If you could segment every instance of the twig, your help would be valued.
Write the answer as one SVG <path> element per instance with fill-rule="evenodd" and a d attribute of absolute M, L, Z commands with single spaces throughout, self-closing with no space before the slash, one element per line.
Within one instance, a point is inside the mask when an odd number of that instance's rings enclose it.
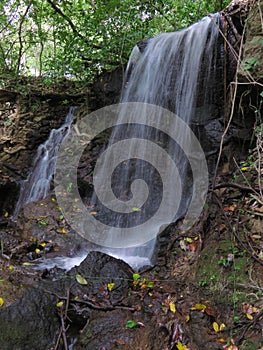
<path fill-rule="evenodd" d="M 44 291 L 48 293 L 54 295 L 61 300 L 69 300 L 69 302 L 74 303 L 81 303 L 87 305 L 91 308 L 96 310 L 109 311 L 117 309 L 120 309 L 132 311 L 136 311 L 136 308 L 132 307 L 125 306 L 119 305 L 112 305 L 102 306 L 96 305 L 90 301 L 86 300 L 77 299 L 68 299 L 68 298 L 63 296 L 59 296 L 57 293 L 47 290 Z"/>
<path fill-rule="evenodd" d="M 63 339 L 64 346 L 64 350 L 68 350 L 67 338 L 66 335 L 67 329 L 65 327 L 65 321 L 66 315 L 63 311 L 61 307 L 60 313 L 61 327 L 61 331 Z"/>
<path fill-rule="evenodd" d="M 132 307 L 125 306 L 119 305 L 111 306 L 113 305 L 104 306 L 100 306 L 96 305 L 90 301 L 78 299 L 79 300 L 71 300 L 71 302 L 81 303 L 85 305 L 87 305 L 91 308 L 97 310 L 105 311 L 109 311 L 117 309 L 119 309 L 131 311 L 136 311 L 136 308 Z"/>
<path fill-rule="evenodd" d="M 62 330 L 61 327 L 57 338 L 57 339 L 54 349 L 55 350 L 57 350 L 59 346 L 60 339 L 62 334 Z"/>
<path fill-rule="evenodd" d="M 247 186 L 242 185 L 237 183 L 232 183 L 228 182 L 230 183 L 222 183 L 214 186 L 213 189 L 214 190 L 222 188 L 226 188 L 228 187 L 240 189 L 240 190 L 248 192 L 255 192 L 260 190 L 258 188 L 254 188 Z"/>

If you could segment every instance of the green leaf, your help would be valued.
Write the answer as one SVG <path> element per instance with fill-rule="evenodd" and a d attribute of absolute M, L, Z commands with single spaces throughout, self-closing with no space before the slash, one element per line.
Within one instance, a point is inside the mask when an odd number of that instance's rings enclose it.
<path fill-rule="evenodd" d="M 138 212 L 142 210 L 141 209 L 137 207 L 133 207 L 132 209 L 134 212 Z"/>
<path fill-rule="evenodd" d="M 138 281 L 140 279 L 140 275 L 138 273 L 134 273 L 133 275 L 133 279 L 134 281 Z"/>
<path fill-rule="evenodd" d="M 131 328 L 129 329 L 134 328 L 138 326 L 138 323 L 136 321 L 132 320 L 128 320 L 126 323 L 126 328 Z"/>
<path fill-rule="evenodd" d="M 45 221 L 39 221 L 39 224 L 42 226 L 46 226 L 49 224 Z"/>
<path fill-rule="evenodd" d="M 83 285 L 87 285 L 88 283 L 86 279 L 79 274 L 76 274 L 76 279 L 79 284 Z"/>
<path fill-rule="evenodd" d="M 108 283 L 107 286 L 108 290 L 111 291 L 112 291 L 112 290 L 115 285 L 115 283 Z"/>

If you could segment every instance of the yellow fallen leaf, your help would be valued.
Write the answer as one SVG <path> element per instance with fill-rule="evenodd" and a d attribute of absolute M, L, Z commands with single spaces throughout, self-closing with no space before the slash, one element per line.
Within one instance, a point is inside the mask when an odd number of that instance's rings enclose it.
<path fill-rule="evenodd" d="M 58 302 L 56 305 L 59 309 L 60 308 L 63 306 L 63 301 Z"/>
<path fill-rule="evenodd" d="M 108 290 L 111 291 L 112 291 L 113 287 L 114 287 L 115 283 L 108 283 L 107 286 Z"/>
<path fill-rule="evenodd" d="M 224 343 L 225 341 L 225 339 L 224 338 L 220 338 L 217 340 L 221 343 Z"/>
<path fill-rule="evenodd" d="M 198 303 L 197 303 L 190 309 L 193 310 L 198 310 L 204 312 L 207 307 L 206 305 Z"/>
<path fill-rule="evenodd" d="M 219 326 L 217 322 L 213 322 L 213 328 L 215 332 L 219 332 Z"/>
<path fill-rule="evenodd" d="M 83 285 L 87 285 L 88 283 L 86 279 L 79 274 L 76 274 L 76 279 L 79 284 Z"/>
<path fill-rule="evenodd" d="M 6 219 L 9 215 L 10 214 L 6 211 L 5 210 L 4 216 Z"/>
<path fill-rule="evenodd" d="M 253 320 L 253 316 L 251 314 L 247 313 L 246 312 L 246 316 L 249 320 Z"/>
<path fill-rule="evenodd" d="M 13 265 L 11 265 L 7 268 L 11 271 L 13 271 L 15 269 Z"/>
<path fill-rule="evenodd" d="M 189 322 L 190 318 L 190 317 L 189 313 L 188 316 L 187 314 L 185 318 L 186 322 Z"/>
<path fill-rule="evenodd" d="M 4 304 L 4 301 L 0 296 L 0 306 L 1 308 Z"/>
<path fill-rule="evenodd" d="M 37 254 L 40 253 L 40 249 L 36 248 L 35 251 Z"/>
<path fill-rule="evenodd" d="M 177 349 L 180 350 L 188 350 L 189 348 L 185 345 L 184 345 L 180 342 L 179 341 L 176 345 Z"/>
<path fill-rule="evenodd" d="M 98 213 L 96 211 L 92 211 L 88 214 L 95 215 Z"/>
<path fill-rule="evenodd" d="M 241 170 L 244 171 L 248 170 L 250 168 L 248 167 L 242 167 Z"/>
<path fill-rule="evenodd" d="M 65 234 L 67 233 L 67 230 L 65 228 L 61 228 L 59 231 L 60 233 Z"/>
<path fill-rule="evenodd" d="M 170 302 L 169 305 L 170 311 L 174 313 L 176 312 L 176 307 L 174 302 Z"/>
<path fill-rule="evenodd" d="M 220 323 L 219 331 L 224 331 L 226 328 L 226 326 L 223 322 L 221 325 Z"/>

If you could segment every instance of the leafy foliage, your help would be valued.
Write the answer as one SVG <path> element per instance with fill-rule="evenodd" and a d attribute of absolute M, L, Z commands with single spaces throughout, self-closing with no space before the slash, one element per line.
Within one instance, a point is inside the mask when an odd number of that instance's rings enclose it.
<path fill-rule="evenodd" d="M 6 78 L 22 75 L 39 77 L 46 83 L 50 83 L 62 78 L 90 81 L 99 73 L 106 69 L 111 69 L 127 61 L 130 51 L 136 42 L 146 37 L 150 37 L 164 31 L 173 31 L 192 24 L 208 13 L 221 10 L 229 1 L 188 0 L 184 1 L 174 0 L 160 1 L 144 0 L 88 0 L 62 0 L 58 1 L 48 0 L 3 0 L 0 5 L 0 21 L 1 25 L 0 38 L 0 74 Z"/>

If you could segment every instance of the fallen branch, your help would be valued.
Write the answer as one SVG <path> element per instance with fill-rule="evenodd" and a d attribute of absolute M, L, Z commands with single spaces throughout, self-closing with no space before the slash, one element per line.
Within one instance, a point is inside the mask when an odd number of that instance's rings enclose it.
<path fill-rule="evenodd" d="M 91 308 L 97 310 L 105 311 L 109 311 L 118 309 L 132 311 L 136 311 L 137 309 L 133 307 L 131 307 L 119 305 L 111 306 L 113 305 L 102 306 L 96 305 L 90 301 L 78 299 L 79 300 L 69 300 L 72 302 L 79 303 L 83 303 L 81 304 L 87 305 Z"/>
<path fill-rule="evenodd" d="M 69 302 L 74 304 L 75 303 L 81 303 L 85 305 L 87 305 L 91 308 L 97 310 L 105 311 L 109 311 L 119 309 L 131 311 L 135 311 L 138 310 L 134 307 L 125 306 L 121 305 L 111 305 L 103 306 L 94 304 L 93 302 L 89 300 L 75 299 L 69 299 L 69 294 L 67 297 L 61 296 L 60 296 L 54 292 L 46 290 L 44 291 L 50 294 L 55 295 L 58 299 L 62 300 L 66 300 L 67 304 L 66 307 L 66 311 L 68 308 Z"/>
<path fill-rule="evenodd" d="M 260 189 L 258 188 L 254 188 L 247 186 L 236 183 L 232 183 L 231 182 L 227 183 L 222 183 L 214 186 L 213 190 L 219 189 L 222 188 L 227 188 L 227 187 L 240 189 L 240 190 L 248 192 L 256 192 L 256 193 L 260 191 Z"/>

